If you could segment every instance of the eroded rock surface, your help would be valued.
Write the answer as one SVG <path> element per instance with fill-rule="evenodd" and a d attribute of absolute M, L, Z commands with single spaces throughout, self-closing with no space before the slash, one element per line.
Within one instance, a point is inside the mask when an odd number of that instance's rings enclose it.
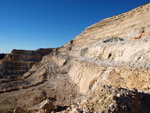
<path fill-rule="evenodd" d="M 18 107 L 29 112 L 35 112 L 34 108 L 47 100 L 48 100 L 52 103 L 47 106 L 52 105 L 54 106 L 46 112 L 78 113 L 98 112 L 103 113 L 150 113 L 149 105 L 150 106 L 149 98 L 150 100 L 150 62 L 149 64 L 150 56 L 150 39 L 148 35 L 143 36 L 139 39 L 135 40 L 130 40 L 128 39 L 138 36 L 143 31 L 150 32 L 150 3 L 147 3 L 132 10 L 103 20 L 88 27 L 81 33 L 75 37 L 61 48 L 47 50 L 27 51 L 21 51 L 13 50 L 11 54 L 5 56 L 4 60 L 1 60 L 0 69 L 1 80 L 0 87 L 0 111 L 13 110 Z M 38 108 L 36 108 L 38 112 L 45 112 L 43 109 Z M 21 75 L 12 81 L 13 75 Z"/>

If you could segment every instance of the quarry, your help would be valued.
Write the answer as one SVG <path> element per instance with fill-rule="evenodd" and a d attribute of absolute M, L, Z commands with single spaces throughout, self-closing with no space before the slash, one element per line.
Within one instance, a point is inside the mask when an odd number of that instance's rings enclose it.
<path fill-rule="evenodd" d="M 144 31 L 145 32 L 150 33 L 150 3 L 148 3 L 124 13 L 107 18 L 104 19 L 88 27 L 78 35 L 61 47 L 57 48 L 38 49 L 33 51 L 25 50 L 18 50 L 14 49 L 10 54 L 2 54 L 0 61 L 0 113 L 150 113 L 150 46 L 150 39 L 149 35 L 144 35 L 135 40 L 128 40 L 131 38 L 135 38 Z"/>

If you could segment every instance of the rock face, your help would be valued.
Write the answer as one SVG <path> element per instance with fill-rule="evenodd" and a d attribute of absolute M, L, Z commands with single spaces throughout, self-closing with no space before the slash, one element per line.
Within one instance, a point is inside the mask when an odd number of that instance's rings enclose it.
<path fill-rule="evenodd" d="M 39 105 L 47 100 L 50 100 L 52 107 L 48 107 L 48 111 L 52 112 L 73 113 L 87 112 L 116 113 L 150 113 L 150 101 L 149 103 L 150 95 L 150 63 L 148 62 L 150 59 L 150 39 L 148 35 L 143 36 L 139 39 L 135 40 L 130 40 L 128 39 L 138 36 L 143 31 L 150 33 L 150 3 L 148 3 L 132 10 L 103 20 L 88 27 L 81 33 L 62 47 L 56 49 L 31 51 L 13 50 L 11 54 L 5 56 L 5 57 L 2 61 L 0 69 L 1 75 L 7 75 L 2 77 L 0 85 L 0 110 L 9 109 L 14 109 L 19 107 L 30 112 L 34 112 L 35 105 L 37 110 L 41 109 Z M 20 75 L 20 79 L 14 79 L 10 81 L 11 75 Z M 36 112 L 46 112 L 42 110 Z M 46 55 L 48 51 L 50 54 Z"/>
<path fill-rule="evenodd" d="M 41 61 L 41 60 L 43 56 L 48 54 L 52 52 L 54 50 L 52 49 L 40 49 L 35 51 L 19 50 L 15 50 L 15 49 L 9 54 L 5 55 L 5 57 L 3 56 L 4 57 L 0 63 L 0 77 L 3 78 L 12 78 L 21 76 L 31 68 L 33 64 L 35 64 L 37 62 Z"/>
<path fill-rule="evenodd" d="M 80 111 L 84 112 L 88 112 L 93 113 L 93 112 L 104 113 L 144 113 L 148 112 L 146 111 L 147 109 L 142 100 L 142 94 L 139 94 L 136 89 L 135 91 L 134 89 L 130 91 L 122 88 L 113 88 L 109 86 L 101 86 L 103 87 L 98 87 L 94 89 L 94 90 L 89 93 L 87 97 L 83 99 L 79 105 L 79 107 Z"/>
<path fill-rule="evenodd" d="M 23 74 L 29 71 L 34 64 L 39 62 L 41 61 L 43 56 L 48 54 L 52 52 L 54 50 L 52 49 L 39 49 L 35 51 L 19 50 L 15 50 L 15 49 L 9 54 L 5 55 L 5 56 L 0 62 L 0 87 L 0 92 L 9 91 L 16 89 L 20 89 L 20 87 L 24 87 L 29 84 L 28 81 L 26 81 L 22 80 Z M 42 82 L 42 76 L 41 79 L 38 79 L 38 81 Z M 42 73 L 41 71 L 40 73 Z"/>
<path fill-rule="evenodd" d="M 39 111 L 43 111 L 43 113 L 46 112 L 47 113 L 51 113 L 53 109 L 54 106 L 52 102 L 51 103 L 49 99 L 47 99 L 43 101 L 38 105 L 34 106 L 34 108 L 32 109 Z"/>

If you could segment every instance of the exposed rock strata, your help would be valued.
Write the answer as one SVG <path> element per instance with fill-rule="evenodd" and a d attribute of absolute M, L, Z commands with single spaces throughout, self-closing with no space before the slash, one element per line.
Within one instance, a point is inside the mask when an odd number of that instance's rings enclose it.
<path fill-rule="evenodd" d="M 2 73 L 12 70 L 10 73 L 16 74 L 13 70 L 13 68 L 18 69 L 22 68 L 26 73 L 22 72 L 23 75 L 20 80 L 8 82 L 9 79 L 3 80 L 0 85 L 0 109 L 13 109 L 20 107 L 33 113 L 35 107 L 45 100 L 49 99 L 53 104 L 53 109 L 49 109 L 55 112 L 78 112 L 76 113 L 85 112 L 95 112 L 118 113 L 120 112 L 125 113 L 149 113 L 150 111 L 149 107 L 150 103 L 148 100 L 150 99 L 150 63 L 148 62 L 150 59 L 150 39 L 147 35 L 137 40 L 130 40 L 128 39 L 139 35 L 141 31 L 150 32 L 150 3 L 148 3 L 125 13 L 108 18 L 105 19 L 88 27 L 80 34 L 60 48 L 53 49 L 49 55 L 40 52 L 40 50 L 35 52 L 30 51 L 26 51 L 22 57 L 19 57 L 24 51 L 12 51 L 12 55 L 6 55 L 1 65 Z M 33 66 L 32 62 L 33 60 L 35 64 Z M 28 64 L 22 64 L 22 62 L 26 63 Z"/>
<path fill-rule="evenodd" d="M 20 77 L 26 72 L 30 69 L 31 69 L 32 65 L 36 63 L 37 62 L 41 61 L 41 60 L 43 56 L 48 54 L 52 52 L 54 50 L 52 49 L 39 49 L 35 51 L 19 50 L 11 50 L 13 51 L 9 54 L 5 55 L 5 57 L 1 60 L 0 65 L 0 78 L 15 78 L 13 79 Z"/>

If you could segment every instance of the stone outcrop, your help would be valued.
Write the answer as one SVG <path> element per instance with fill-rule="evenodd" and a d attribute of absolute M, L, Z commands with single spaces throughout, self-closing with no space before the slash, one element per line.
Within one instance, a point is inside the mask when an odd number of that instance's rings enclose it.
<path fill-rule="evenodd" d="M 13 109 L 20 107 L 31 112 L 35 106 L 39 106 L 36 110 L 40 110 L 40 104 L 44 102 L 44 100 L 49 99 L 53 106 L 50 110 L 53 112 L 72 113 L 89 112 L 124 113 L 149 113 L 150 111 L 149 107 L 150 103 L 148 100 L 150 99 L 150 62 L 149 64 L 150 56 L 150 39 L 148 35 L 143 36 L 139 39 L 135 40 L 130 40 L 128 39 L 138 36 L 143 31 L 150 32 L 150 3 L 147 3 L 132 10 L 100 21 L 88 27 L 81 33 L 68 42 L 63 47 L 51 50 L 47 56 L 47 50 L 27 51 L 19 51 L 13 50 L 11 54 L 5 56 L 5 57 L 1 62 L 1 71 L 2 75 L 18 75 L 12 70 L 17 69 L 21 78 L 10 82 L 8 77 L 1 79 L 0 90 L 0 109 Z M 22 73 L 18 70 L 25 70 Z"/>
<path fill-rule="evenodd" d="M 51 113 L 53 109 L 54 106 L 52 102 L 51 103 L 49 99 L 47 99 L 41 102 L 41 103 L 37 105 L 32 108 L 35 112 L 36 110 L 36 113 L 40 112 L 41 113 Z"/>
<path fill-rule="evenodd" d="M 150 32 L 150 23 L 149 19 L 150 15 L 149 13 L 150 9 L 150 4 L 146 4 L 138 7 L 128 12 L 123 13 L 119 15 L 114 16 L 109 18 L 107 18 L 94 24 L 93 25 L 86 28 L 83 32 L 78 35 L 72 40 L 71 49 L 73 51 L 69 52 L 70 57 L 71 56 L 74 56 L 79 57 L 80 55 L 80 51 L 85 48 L 91 47 L 93 44 L 106 39 L 107 38 L 117 37 L 121 38 L 126 39 L 138 36 L 141 32 L 143 30 L 146 32 Z M 70 46 L 70 42 L 69 42 L 65 44 L 65 47 L 69 47 Z M 120 18 L 121 15 L 125 15 L 127 16 L 123 16 Z M 110 20 L 109 21 L 109 22 L 106 21 Z M 105 25 L 100 25 L 103 24 Z"/>

